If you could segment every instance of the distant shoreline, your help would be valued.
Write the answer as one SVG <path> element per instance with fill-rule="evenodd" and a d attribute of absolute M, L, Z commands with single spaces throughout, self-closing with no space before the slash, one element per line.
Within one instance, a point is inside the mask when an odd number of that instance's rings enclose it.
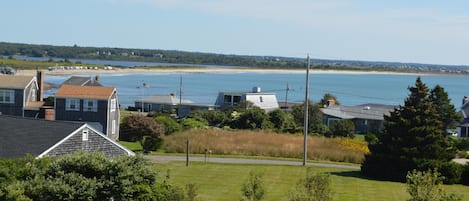
<path fill-rule="evenodd" d="M 47 75 L 53 76 L 82 75 L 88 75 L 111 74 L 134 74 L 157 73 L 244 73 L 248 72 L 271 73 L 306 73 L 305 70 L 293 69 L 251 69 L 229 68 L 181 68 L 173 69 L 167 68 L 163 69 L 159 68 L 152 69 L 132 68 L 115 68 L 110 70 L 100 69 L 95 70 L 90 69 L 82 70 L 54 70 L 50 71 L 46 70 L 41 70 Z M 314 74 L 358 74 L 367 74 L 390 75 L 447 75 L 458 76 L 454 74 L 423 73 L 388 72 L 386 71 L 361 71 L 339 70 L 319 70 L 311 69 L 309 73 Z M 15 75 L 35 75 L 38 70 L 19 70 Z M 458 75 L 463 76 L 465 75 Z"/>

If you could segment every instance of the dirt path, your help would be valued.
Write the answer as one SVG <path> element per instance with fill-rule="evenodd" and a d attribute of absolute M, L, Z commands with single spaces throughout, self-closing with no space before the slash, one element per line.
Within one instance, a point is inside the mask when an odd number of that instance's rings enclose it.
<path fill-rule="evenodd" d="M 302 165 L 302 162 L 296 161 L 271 160 L 261 159 L 254 159 L 232 158 L 221 158 L 211 157 L 206 159 L 203 157 L 190 157 L 188 162 L 192 161 L 205 162 L 203 161 L 214 163 L 227 163 L 250 164 L 255 164 L 278 165 L 289 165 L 298 166 Z M 146 156 L 144 157 L 153 160 L 151 161 L 159 162 L 182 161 L 186 161 L 186 156 Z M 360 166 L 349 165 L 335 164 L 322 163 L 314 162 L 310 162 L 306 165 L 311 166 L 325 167 L 355 169 L 359 171 Z"/>

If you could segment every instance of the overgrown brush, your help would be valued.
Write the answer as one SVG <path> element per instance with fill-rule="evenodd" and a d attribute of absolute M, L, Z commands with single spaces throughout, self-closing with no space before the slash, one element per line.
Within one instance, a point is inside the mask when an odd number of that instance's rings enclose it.
<path fill-rule="evenodd" d="M 185 141 L 189 139 L 191 153 L 202 154 L 207 150 L 210 150 L 212 154 L 231 155 L 262 156 L 293 158 L 302 158 L 303 154 L 303 135 L 280 134 L 266 131 L 233 130 L 213 129 L 195 129 L 183 132 L 164 137 L 164 143 L 162 147 L 166 152 L 175 153 L 185 153 Z M 364 154 L 368 152 L 367 143 L 363 141 L 346 138 L 334 138 L 316 137 L 308 136 L 308 159 L 313 160 L 323 160 L 354 163 L 361 163 L 364 158 Z"/>

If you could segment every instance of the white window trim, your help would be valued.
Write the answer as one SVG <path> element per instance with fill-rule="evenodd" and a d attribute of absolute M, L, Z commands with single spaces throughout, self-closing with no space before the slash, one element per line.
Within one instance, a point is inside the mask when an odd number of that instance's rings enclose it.
<path fill-rule="evenodd" d="M 82 141 L 88 141 L 89 137 L 89 130 L 86 128 L 82 130 Z"/>
<path fill-rule="evenodd" d="M 80 99 L 68 99 L 67 97 L 66 102 L 66 108 L 64 108 L 68 111 L 80 111 Z M 75 108 L 70 107 L 72 106 L 72 100 L 75 104 Z"/>
<path fill-rule="evenodd" d="M 111 129 L 111 134 L 115 134 L 116 132 L 116 120 L 112 120 Z"/>
<path fill-rule="evenodd" d="M 110 104 L 111 108 L 110 106 L 110 112 L 112 112 L 116 111 L 116 107 L 117 109 L 116 104 L 116 98 L 115 100 L 114 98 L 110 100 Z"/>
<path fill-rule="evenodd" d="M 97 104 L 99 102 L 95 99 L 84 99 L 83 104 L 83 111 L 86 112 L 97 112 L 98 110 L 98 108 Z M 90 106 L 88 105 L 90 102 L 93 103 L 92 107 L 88 107 Z"/>
<path fill-rule="evenodd" d="M 0 94 L 2 94 L 0 101 L 0 103 L 14 103 L 15 101 L 15 95 L 14 90 L 10 90 L 0 89 Z M 9 101 L 6 101 L 7 94 L 10 99 Z"/>

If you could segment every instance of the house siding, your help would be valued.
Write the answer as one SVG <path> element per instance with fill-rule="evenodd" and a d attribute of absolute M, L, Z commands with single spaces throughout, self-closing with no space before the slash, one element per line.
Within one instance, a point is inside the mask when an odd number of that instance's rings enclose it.
<path fill-rule="evenodd" d="M 80 111 L 66 111 L 66 98 L 56 98 L 56 120 L 80 121 L 89 122 L 97 122 L 101 124 L 103 129 L 103 133 L 107 133 L 108 128 L 107 125 L 107 100 L 98 100 L 97 103 L 98 107 L 96 112 L 92 112 L 84 111 L 83 102 L 85 101 L 82 99 L 80 99 Z"/>
<path fill-rule="evenodd" d="M 107 129 L 106 130 L 107 136 L 116 141 L 119 137 L 119 124 L 120 122 L 119 105 L 116 91 L 115 91 L 109 100 L 104 101 L 102 102 L 106 105 L 100 105 L 98 102 L 98 110 L 101 108 L 105 109 L 106 107 L 106 112 L 103 113 L 108 114 L 107 117 L 103 118 L 104 119 L 108 118 L 107 119 Z M 115 99 L 116 108 L 115 111 L 111 112 L 111 99 Z M 115 122 L 115 132 L 113 135 L 112 130 L 112 125 L 113 119 Z M 106 125 L 106 124 L 102 124 L 105 125 Z"/>
<path fill-rule="evenodd" d="M 0 103 L 0 112 L 5 115 L 22 116 L 23 116 L 23 89 L 13 89 L 14 91 L 14 103 Z M 4 89 L 7 90 L 13 90 L 11 89 Z"/>
<path fill-rule="evenodd" d="M 91 129 L 88 129 L 88 140 L 83 142 L 82 135 L 82 131 L 87 128 L 83 128 L 79 130 L 72 136 L 53 149 L 48 152 L 45 156 L 51 157 L 64 155 L 79 151 L 92 152 L 99 152 L 103 153 L 106 157 L 113 157 L 117 156 L 128 155 L 128 152 L 109 141 L 95 132 Z"/>

